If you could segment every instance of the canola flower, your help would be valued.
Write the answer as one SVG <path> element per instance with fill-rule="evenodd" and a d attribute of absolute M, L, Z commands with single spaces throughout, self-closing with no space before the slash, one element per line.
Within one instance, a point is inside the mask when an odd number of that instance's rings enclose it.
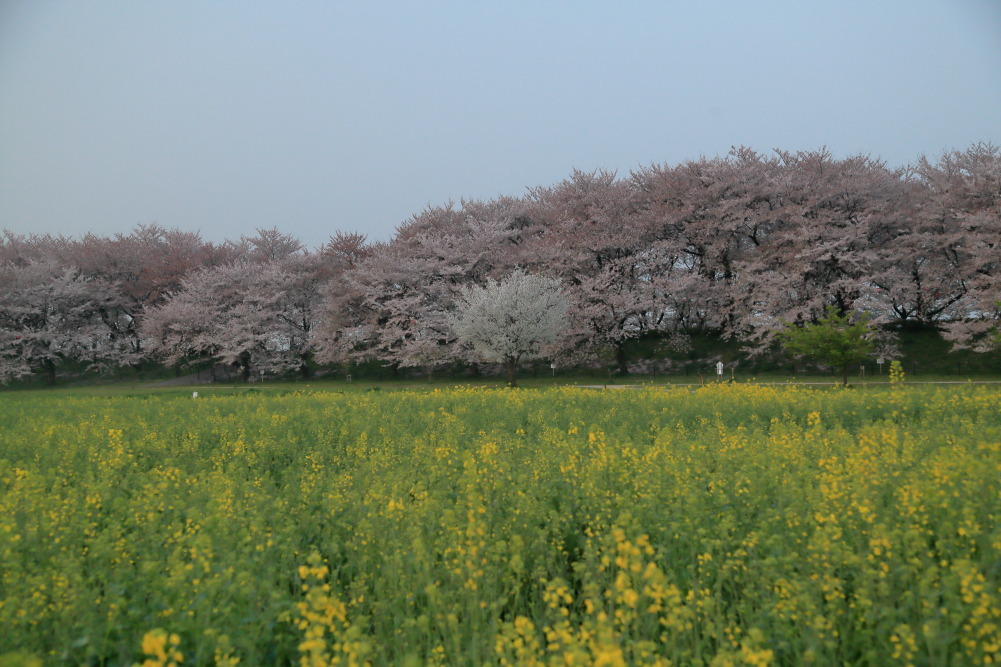
<path fill-rule="evenodd" d="M 181 399 L 15 397 L 0 416 L 0 655 L 43 664 L 234 665 L 242 664 L 359 665 L 607 665 L 994 664 L 1001 656 L 1001 391 L 985 388 L 921 389 L 900 380 L 889 387 L 850 391 L 722 385 L 696 390 L 612 392 L 566 389 L 523 391 L 468 389 L 345 395 L 318 392 Z"/>
<path fill-rule="evenodd" d="M 146 657 L 139 667 L 178 667 L 183 661 L 184 657 L 179 648 L 181 641 L 178 634 L 168 634 L 164 629 L 156 629 L 144 634 L 141 645 L 143 653 Z"/>

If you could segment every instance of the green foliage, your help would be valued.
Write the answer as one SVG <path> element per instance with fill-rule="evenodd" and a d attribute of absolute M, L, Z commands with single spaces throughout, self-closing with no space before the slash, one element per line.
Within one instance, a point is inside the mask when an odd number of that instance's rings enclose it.
<path fill-rule="evenodd" d="M 834 306 L 829 306 L 826 311 L 826 315 L 815 322 L 799 327 L 786 323 L 783 331 L 778 335 L 782 346 L 790 354 L 813 358 L 824 364 L 836 367 L 842 370 L 844 383 L 846 384 L 849 365 L 860 363 L 870 357 L 874 349 L 873 332 L 867 315 L 863 314 L 853 321 L 848 314 L 839 314 Z"/>
<path fill-rule="evenodd" d="M 43 667 L 44 662 L 35 656 L 19 652 L 13 652 L 0 655 L 0 667 Z"/>

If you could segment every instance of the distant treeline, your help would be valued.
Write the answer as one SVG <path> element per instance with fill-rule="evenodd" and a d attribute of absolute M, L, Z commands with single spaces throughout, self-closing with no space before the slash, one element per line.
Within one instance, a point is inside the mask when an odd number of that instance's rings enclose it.
<path fill-rule="evenodd" d="M 100 370 L 152 361 L 169 364 L 223 363 L 245 375 L 306 372 L 317 364 L 377 362 L 391 368 L 432 367 L 474 361 L 449 328 L 449 314 L 462 287 L 505 277 L 517 268 L 559 280 L 572 308 L 553 360 L 573 364 L 611 354 L 625 371 L 629 341 L 655 335 L 682 351 L 693 334 L 709 334 L 763 351 L 781 324 L 811 322 L 832 305 L 841 312 L 864 311 L 887 332 L 903 325 L 937 329 L 958 346 L 975 348 L 995 339 L 1001 310 L 1001 149 L 987 143 L 898 169 L 862 155 L 838 159 L 826 151 L 758 153 L 742 147 L 722 157 L 640 168 L 624 177 L 603 171 L 575 172 L 556 185 L 531 189 L 523 196 L 429 207 L 401 224 L 390 242 L 369 243 L 363 234 L 336 232 L 324 246 L 311 250 L 278 227 L 217 245 L 194 233 L 145 224 L 126 234 L 72 238 L 5 233 L 0 246 L 0 378 L 7 381 L 40 372 L 54 378 L 62 365 Z"/>

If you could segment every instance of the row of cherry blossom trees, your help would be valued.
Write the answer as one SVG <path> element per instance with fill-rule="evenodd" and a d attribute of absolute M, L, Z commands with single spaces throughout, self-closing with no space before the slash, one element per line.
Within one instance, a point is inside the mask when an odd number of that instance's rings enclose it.
<path fill-rule="evenodd" d="M 567 323 L 554 352 L 572 363 L 610 352 L 624 371 L 629 340 L 654 334 L 676 343 L 695 331 L 736 339 L 757 350 L 768 349 L 781 322 L 814 322 L 832 305 L 839 313 L 866 312 L 876 325 L 936 327 L 959 346 L 978 346 L 994 341 L 1001 309 L 1001 149 L 989 144 L 978 144 L 898 169 L 865 155 L 837 159 L 825 150 L 763 154 L 741 147 L 722 157 L 646 166 L 622 177 L 604 171 L 576 172 L 555 185 L 530 189 L 525 196 L 428 207 L 400 225 L 390 242 L 368 243 L 361 234 L 336 233 L 325 246 L 311 250 L 278 229 L 261 229 L 256 235 L 218 245 L 195 234 L 148 224 L 112 238 L 91 235 L 75 238 L 5 234 L 0 247 L 0 378 L 6 380 L 41 371 L 53 379 L 59 366 L 102 369 L 146 363 L 218 362 L 234 366 L 248 379 L 254 372 L 308 374 L 311 364 L 374 360 L 395 368 L 477 361 L 472 348 L 456 339 L 453 310 L 466 289 L 522 271 L 559 281 L 568 302 Z"/>

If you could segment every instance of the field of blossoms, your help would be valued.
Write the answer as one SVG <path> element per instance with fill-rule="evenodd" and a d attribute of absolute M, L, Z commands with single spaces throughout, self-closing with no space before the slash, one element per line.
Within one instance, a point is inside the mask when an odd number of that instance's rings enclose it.
<path fill-rule="evenodd" d="M 242 394 L 193 398 L 189 394 L 131 397 L 6 394 L 0 416 L 0 664 L 398 665 L 974 665 L 1001 661 L 1001 389 L 980 387 L 917 388 L 897 385 L 831 390 L 735 385 L 636 391 L 458 389 L 412 392 Z"/>

